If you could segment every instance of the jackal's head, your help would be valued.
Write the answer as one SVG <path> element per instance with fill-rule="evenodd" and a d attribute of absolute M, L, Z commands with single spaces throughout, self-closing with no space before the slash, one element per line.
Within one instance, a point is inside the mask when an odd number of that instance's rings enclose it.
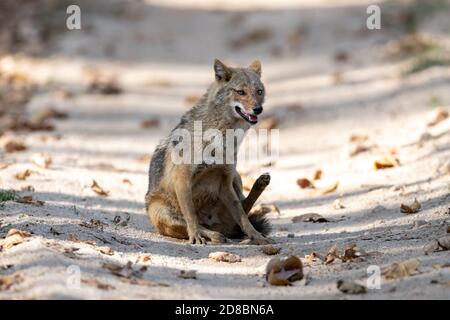
<path fill-rule="evenodd" d="M 258 116 L 262 113 L 265 94 L 264 86 L 260 80 L 261 74 L 261 65 L 258 60 L 254 61 L 248 68 L 232 68 L 227 66 L 223 63 L 216 59 L 214 63 L 214 67 L 216 82 L 216 94 L 214 98 L 214 103 L 217 108 L 223 108 L 223 115 L 233 121 L 244 121 L 252 124 L 256 124 L 258 120 Z"/>

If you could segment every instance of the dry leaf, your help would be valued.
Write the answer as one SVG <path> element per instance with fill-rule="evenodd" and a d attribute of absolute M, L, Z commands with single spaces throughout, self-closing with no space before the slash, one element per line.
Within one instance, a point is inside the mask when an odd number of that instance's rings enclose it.
<path fill-rule="evenodd" d="M 103 262 L 102 267 L 108 270 L 114 275 L 119 277 L 128 278 L 138 278 L 142 277 L 142 272 L 138 270 L 134 270 L 132 267 L 132 264 L 130 260 L 125 266 L 118 265 L 113 263 L 104 263 Z"/>
<path fill-rule="evenodd" d="M 210 253 L 208 257 L 213 260 L 219 262 L 225 262 L 232 263 L 241 262 L 241 258 L 237 255 L 231 253 L 225 252 L 212 252 L 214 253 Z"/>
<path fill-rule="evenodd" d="M 34 200 L 32 196 L 24 196 L 20 198 L 17 202 L 25 204 L 27 204 L 39 206 L 43 206 L 45 203 L 44 201 L 38 200 Z"/>
<path fill-rule="evenodd" d="M 304 275 L 303 272 L 303 265 L 301 261 L 298 257 L 294 256 L 288 256 L 290 257 L 279 259 L 281 258 L 274 258 L 269 261 L 266 267 L 266 279 L 271 285 L 280 286 L 280 285 L 285 286 L 290 285 L 292 282 L 297 281 L 302 279 Z"/>
<path fill-rule="evenodd" d="M 304 214 L 297 216 L 296 216 L 291 219 L 293 223 L 304 222 L 311 222 L 316 223 L 331 222 L 319 214 L 315 213 L 306 213 L 308 214 Z"/>
<path fill-rule="evenodd" d="M 261 249 L 262 252 L 267 255 L 274 255 L 278 254 L 281 250 L 281 248 L 278 248 L 271 245 L 265 245 L 267 246 L 263 246 Z"/>
<path fill-rule="evenodd" d="M 373 147 L 373 146 L 362 144 L 357 144 L 357 145 L 351 148 L 349 154 L 350 157 L 352 157 L 364 152 L 370 151 Z"/>
<path fill-rule="evenodd" d="M 181 270 L 179 275 L 178 276 L 179 278 L 188 279 L 196 279 L 196 271 L 194 270 Z"/>
<path fill-rule="evenodd" d="M 136 261 L 136 263 L 142 262 L 145 263 L 151 261 L 151 257 L 148 255 L 142 255 L 138 257 Z"/>
<path fill-rule="evenodd" d="M 83 278 L 82 280 L 81 278 L 81 283 L 98 288 L 98 289 L 107 290 L 111 290 L 115 289 L 115 287 L 111 285 L 100 281 L 94 278 Z"/>
<path fill-rule="evenodd" d="M 436 108 L 433 112 L 430 120 L 427 124 L 428 127 L 431 127 L 436 125 L 449 117 L 449 115 L 448 111 L 443 108 L 439 107 L 441 108 Z"/>
<path fill-rule="evenodd" d="M 26 145 L 21 140 L 10 138 L 11 139 L 6 139 L 6 141 L 2 142 L 3 148 L 4 149 L 6 153 L 10 153 L 23 151 L 27 149 Z"/>
<path fill-rule="evenodd" d="M 298 186 L 299 186 L 303 189 L 304 188 L 314 188 L 314 187 L 313 183 L 308 179 L 306 178 L 300 178 L 299 180 L 298 178 L 296 182 Z"/>
<path fill-rule="evenodd" d="M 400 209 L 401 212 L 407 214 L 413 214 L 419 212 L 421 208 L 421 204 L 415 198 L 413 203 L 409 205 L 401 204 Z"/>
<path fill-rule="evenodd" d="M 44 168 L 48 168 L 52 162 L 52 158 L 46 153 L 36 153 L 32 155 L 31 159 L 32 163 L 39 167 Z"/>
<path fill-rule="evenodd" d="M 352 134 L 350 137 L 350 142 L 359 143 L 363 143 L 367 141 L 368 139 L 368 135 L 364 134 Z"/>
<path fill-rule="evenodd" d="M 420 262 L 416 259 L 412 259 L 410 260 L 404 261 L 397 263 L 395 263 L 384 269 L 382 273 L 385 277 L 387 279 L 395 279 L 407 277 L 411 276 L 415 274 L 419 273 L 417 269 L 419 265 Z"/>
<path fill-rule="evenodd" d="M 126 178 L 122 180 L 122 183 L 130 185 L 132 185 L 132 183 L 128 178 L 127 180 Z"/>
<path fill-rule="evenodd" d="M 340 280 L 337 283 L 337 288 L 342 292 L 346 294 L 363 294 L 367 292 L 367 290 L 365 286 L 352 282 Z"/>
<path fill-rule="evenodd" d="M 385 156 L 385 157 L 378 159 L 374 161 L 374 168 L 377 170 L 395 167 L 395 166 L 399 166 L 399 161 L 397 158 L 390 156 Z"/>
<path fill-rule="evenodd" d="M 318 260 L 323 261 L 326 259 L 321 255 L 319 253 L 313 252 L 309 255 L 305 255 L 305 259 L 310 263 L 318 261 Z"/>
<path fill-rule="evenodd" d="M 339 185 L 339 182 L 336 182 L 324 188 L 316 189 L 312 191 L 311 190 L 311 195 L 315 196 L 320 195 L 324 195 L 336 191 Z"/>
<path fill-rule="evenodd" d="M 13 176 L 18 180 L 26 180 L 26 178 L 27 178 L 34 172 L 28 169 L 25 169 L 27 170 L 18 173 Z"/>
<path fill-rule="evenodd" d="M 148 119 L 141 122 L 141 128 L 152 128 L 157 127 L 161 124 L 160 123 L 159 119 L 153 118 L 155 119 Z"/>
<path fill-rule="evenodd" d="M 121 94 L 123 91 L 115 80 L 111 79 L 101 79 L 97 77 L 94 77 L 94 78 L 91 82 L 88 87 L 88 92 L 91 93 L 97 94 L 112 95 Z"/>
<path fill-rule="evenodd" d="M 345 248 L 344 249 L 344 253 L 340 258 L 343 262 L 352 261 L 360 261 L 362 257 L 368 255 L 365 251 L 361 249 L 355 244 L 351 243 L 352 244 L 347 244 Z"/>
<path fill-rule="evenodd" d="M 8 231 L 8 232 L 5 238 L 4 239 L 0 239 L 0 251 L 1 251 L 12 248 L 12 247 L 25 241 L 25 238 L 31 237 L 31 233 L 27 231 L 23 231 L 18 229 L 13 228 Z"/>
<path fill-rule="evenodd" d="M 325 258 L 325 264 L 329 264 L 333 262 L 334 262 L 335 259 L 340 257 L 340 255 L 338 249 L 336 245 L 333 245 L 330 249 Z"/>
<path fill-rule="evenodd" d="M 114 255 L 114 252 L 110 247 L 104 246 L 100 247 L 96 247 L 95 249 L 101 253 L 103 254 L 110 255 Z"/>
<path fill-rule="evenodd" d="M 21 283 L 23 281 L 23 277 L 20 274 L 16 273 L 15 274 L 9 275 L 0 275 L 0 291 L 6 290 L 10 289 L 13 285 Z"/>
<path fill-rule="evenodd" d="M 105 191 L 102 187 L 101 188 L 95 180 L 92 181 L 91 189 L 96 193 L 102 196 L 108 196 L 109 192 Z"/>
<path fill-rule="evenodd" d="M 321 171 L 323 170 L 317 169 L 314 174 L 313 179 L 314 180 L 320 180 L 322 176 L 323 172 Z"/>

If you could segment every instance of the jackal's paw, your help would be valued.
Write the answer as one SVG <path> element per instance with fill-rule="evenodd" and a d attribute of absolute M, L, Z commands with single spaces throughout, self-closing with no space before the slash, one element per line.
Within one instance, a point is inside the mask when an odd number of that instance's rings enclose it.
<path fill-rule="evenodd" d="M 199 231 L 195 232 L 193 232 L 189 234 L 189 243 L 194 244 L 206 244 L 206 239 L 201 235 Z"/>
<path fill-rule="evenodd" d="M 264 188 L 269 185 L 271 178 L 269 174 L 268 173 L 264 173 L 256 180 L 256 184 L 260 185 L 259 186 Z"/>

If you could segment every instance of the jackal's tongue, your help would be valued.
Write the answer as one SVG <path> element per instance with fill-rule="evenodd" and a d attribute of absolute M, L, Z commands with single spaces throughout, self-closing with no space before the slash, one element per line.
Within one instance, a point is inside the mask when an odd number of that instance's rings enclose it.
<path fill-rule="evenodd" d="M 257 116 L 251 115 L 252 114 L 247 114 L 250 121 L 254 122 L 257 121 Z"/>

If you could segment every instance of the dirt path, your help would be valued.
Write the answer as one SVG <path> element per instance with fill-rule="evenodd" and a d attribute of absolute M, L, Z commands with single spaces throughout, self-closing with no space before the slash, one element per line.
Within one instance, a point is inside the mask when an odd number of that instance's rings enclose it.
<path fill-rule="evenodd" d="M 57 298 L 190 299 L 224 298 L 261 299 L 337 299 L 356 298 L 371 299 L 450 298 L 449 251 L 425 255 L 423 247 L 432 240 L 446 235 L 450 219 L 449 167 L 450 151 L 450 119 L 445 120 L 432 127 L 426 127 L 436 103 L 448 109 L 450 101 L 450 67 L 434 67 L 405 77 L 400 74 L 414 61 L 408 58 L 394 60 L 386 57 L 387 43 L 402 34 L 388 28 L 374 34 L 364 29 L 365 5 L 308 5 L 248 12 L 230 9 L 226 11 L 171 7 L 136 3 L 125 7 L 120 0 L 93 12 L 86 3 L 84 31 L 69 32 L 56 38 L 46 58 L 15 57 L 1 59 L 0 66 L 10 65 L 47 89 L 38 91 L 27 107 L 31 115 L 50 106 L 68 114 L 67 120 L 51 120 L 57 128 L 51 132 L 13 133 L 25 141 L 29 149 L 16 153 L 0 154 L 0 162 L 11 164 L 0 171 L 0 188 L 18 190 L 21 196 L 31 195 L 33 199 L 45 201 L 43 207 L 6 201 L 0 209 L 0 236 L 4 236 L 11 227 L 33 233 L 25 242 L 0 252 L 0 275 L 18 274 L 20 279 L 8 289 L 0 289 L 0 299 L 20 298 L 35 299 Z M 212 61 L 216 56 L 238 64 L 248 64 L 255 58 L 261 58 L 267 93 L 266 112 L 280 118 L 280 157 L 271 167 L 241 167 L 253 177 L 268 170 L 273 179 L 261 202 L 277 204 L 282 214 L 269 214 L 274 227 L 272 237 L 281 249 L 280 256 L 293 254 L 302 258 L 310 282 L 301 281 L 290 287 L 274 287 L 266 284 L 263 274 L 269 257 L 262 253 L 260 247 L 237 244 L 195 246 L 156 235 L 147 221 L 143 208 L 147 182 L 148 155 L 152 152 L 157 142 L 169 132 L 189 105 L 185 97 L 201 95 L 212 78 Z M 383 267 L 409 259 L 419 259 L 418 273 L 405 279 L 382 280 L 381 287 L 360 296 L 344 295 L 336 289 L 336 280 L 344 279 L 366 284 L 368 265 Z M 351 242 L 368 252 L 376 252 L 360 261 L 343 263 L 339 259 L 328 265 L 303 259 L 314 251 L 324 254 L 335 244 L 341 249 Z M 315 183 L 321 188 L 339 181 L 338 190 L 321 196 L 311 196 L 310 190 L 298 188 L 297 178 L 311 177 L 317 169 L 323 170 L 323 178 Z M 88 94 L 84 88 L 98 75 L 115 78 L 122 92 L 116 95 Z M 443 43 L 448 43 L 448 10 L 420 24 L 424 31 L 441 36 Z M 239 255 L 243 261 L 231 264 L 210 261 L 207 254 L 216 251 L 226 251 Z M 326 223 L 291 223 L 291 217 L 313 211 L 333 221 Z M 374 170 L 374 160 L 394 151 L 401 165 L 383 170 Z M 349 141 L 353 134 L 367 135 L 369 150 L 353 156 L 348 155 L 357 144 Z M 31 156 L 38 152 L 49 153 L 53 162 L 46 170 L 30 163 Z M 400 212 L 400 203 L 411 203 L 416 197 L 422 208 L 417 214 L 406 215 Z M 130 270 L 110 272 L 111 264 L 125 266 L 130 260 L 133 267 L 141 277 L 129 279 Z M 108 192 L 108 196 L 98 196 L 90 187 L 94 179 Z M 197 270 L 197 279 L 179 279 L 180 270 Z M 142 129 L 141 121 L 157 118 L 160 126 Z M 14 175 L 27 169 L 34 171 L 25 181 L 18 181 Z M 79 269 L 82 282 L 80 288 L 75 284 Z M 338 198 L 345 207 L 335 209 Z M 253 30 L 260 36 L 244 35 Z M 31 185 L 35 191 L 23 191 Z M 95 241 L 95 245 L 77 240 Z M 440 33 L 447 29 L 447 38 Z"/>

